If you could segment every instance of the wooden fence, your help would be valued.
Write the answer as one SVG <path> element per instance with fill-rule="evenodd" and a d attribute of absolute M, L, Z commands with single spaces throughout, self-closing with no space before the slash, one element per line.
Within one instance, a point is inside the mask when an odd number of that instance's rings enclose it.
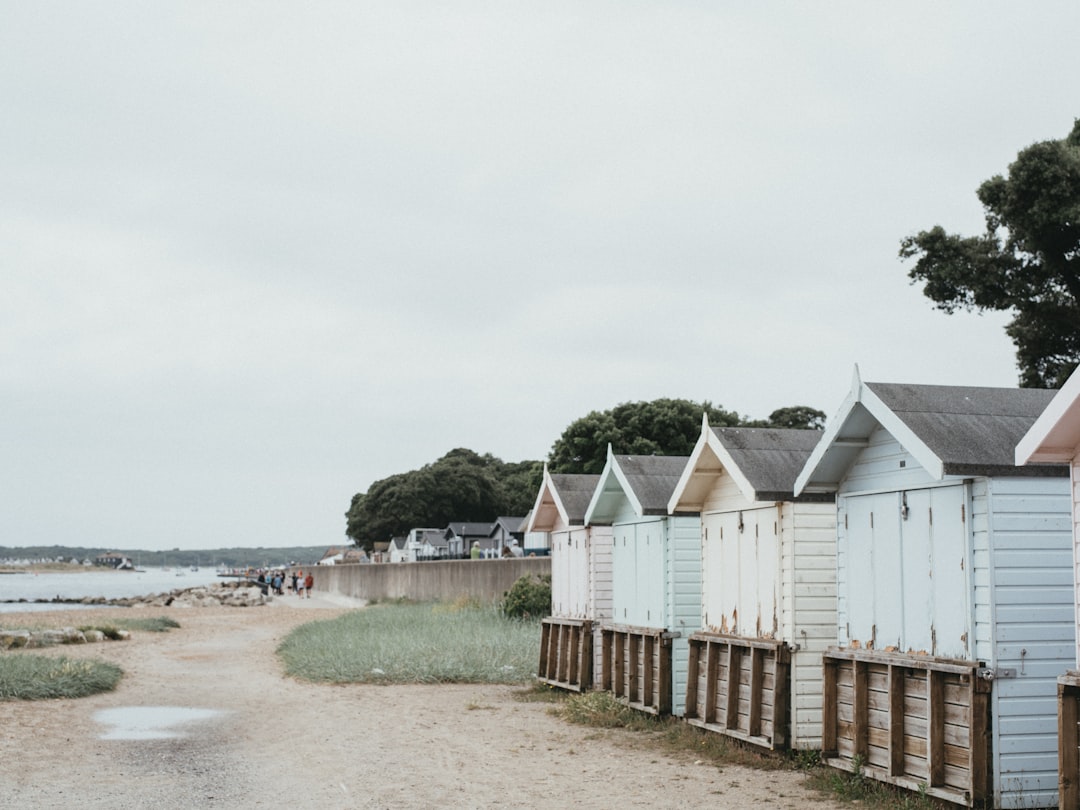
<path fill-rule="evenodd" d="M 549 617 L 542 620 L 542 632 L 538 678 L 541 682 L 564 689 L 581 692 L 590 688 L 592 684 L 593 637 L 592 622 L 588 620 Z"/>
<path fill-rule="evenodd" d="M 655 715 L 666 715 L 672 712 L 672 639 L 676 635 L 662 629 L 619 626 L 602 627 L 602 668 L 601 687 L 612 692 L 614 696 L 627 702 L 630 707 Z"/>
<path fill-rule="evenodd" d="M 833 767 L 860 771 L 867 776 L 951 802 L 973 807 L 985 804 L 992 796 L 991 773 L 990 697 L 991 681 L 979 677 L 978 663 L 870 650 L 832 649 L 823 654 L 823 759 Z"/>
<path fill-rule="evenodd" d="M 686 699 L 686 719 L 691 724 L 773 750 L 786 747 L 788 739 L 788 715 L 790 672 L 790 651 L 782 641 L 753 639 L 709 633 L 694 633 L 689 640 L 689 660 Z"/>

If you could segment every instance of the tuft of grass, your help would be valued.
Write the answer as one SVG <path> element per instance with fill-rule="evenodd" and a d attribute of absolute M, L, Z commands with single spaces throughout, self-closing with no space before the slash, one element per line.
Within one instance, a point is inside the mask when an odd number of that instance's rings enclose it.
<path fill-rule="evenodd" d="M 166 615 L 157 617 L 135 618 L 121 618 L 111 623 L 114 627 L 131 631 L 154 632 L 167 632 L 172 629 L 176 629 L 181 627 L 180 623 Z"/>
<path fill-rule="evenodd" d="M 826 766 L 815 766 L 809 769 L 807 783 L 809 787 L 843 802 L 889 810 L 939 810 L 956 806 L 932 798 L 927 794 L 925 784 L 919 792 L 909 791 L 866 777 L 862 769 L 862 761 L 856 756 L 851 772 Z"/>
<path fill-rule="evenodd" d="M 530 687 L 513 692 L 514 699 L 526 703 L 563 703 L 571 693 L 544 683 L 537 683 Z"/>
<path fill-rule="evenodd" d="M 639 731 L 660 731 L 665 724 L 664 720 L 631 708 L 606 691 L 593 691 L 570 695 L 560 706 L 549 710 L 555 715 L 571 723 L 599 728 L 623 728 Z"/>
<path fill-rule="evenodd" d="M 288 675 L 315 682 L 340 683 L 474 683 L 520 684 L 532 682 L 536 670 L 538 622 L 506 619 L 495 606 L 478 606 L 467 601 L 445 604 L 390 603 L 348 613 L 331 620 L 308 623 L 294 629 L 277 648 Z"/>
<path fill-rule="evenodd" d="M 83 659 L 76 660 L 67 658 L 28 654 L 0 655 L 0 699 L 39 700 L 61 698 L 78 698 L 114 689 L 122 676 L 122 670 L 113 663 Z"/>

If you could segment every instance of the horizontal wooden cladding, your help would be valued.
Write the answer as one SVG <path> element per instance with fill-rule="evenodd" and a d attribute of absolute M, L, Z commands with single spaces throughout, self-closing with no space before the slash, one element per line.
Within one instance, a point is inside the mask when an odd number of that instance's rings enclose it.
<path fill-rule="evenodd" d="M 771 749 L 784 748 L 788 743 L 790 671 L 790 651 L 782 641 L 708 633 L 696 633 L 690 636 L 686 702 L 686 720 L 699 727 Z"/>
<path fill-rule="evenodd" d="M 1058 724 L 1059 808 L 1080 808 L 1080 672 L 1070 672 L 1058 678 Z"/>
<path fill-rule="evenodd" d="M 606 626 L 601 628 L 602 638 L 602 656 L 601 687 L 612 692 L 615 697 L 626 702 L 631 707 L 650 714 L 661 715 L 670 714 L 672 707 L 672 634 L 662 629 L 620 626 Z"/>
<path fill-rule="evenodd" d="M 592 682 L 593 635 L 592 621 L 549 617 L 541 622 L 542 631 L 538 679 L 552 686 L 580 692 L 590 689 Z"/>
<path fill-rule="evenodd" d="M 991 797 L 990 681 L 980 678 L 978 663 L 870 650 L 834 649 L 823 653 L 823 758 L 833 767 L 861 771 L 869 777 L 913 790 L 924 790 L 933 797 L 968 806 L 982 806 Z"/>

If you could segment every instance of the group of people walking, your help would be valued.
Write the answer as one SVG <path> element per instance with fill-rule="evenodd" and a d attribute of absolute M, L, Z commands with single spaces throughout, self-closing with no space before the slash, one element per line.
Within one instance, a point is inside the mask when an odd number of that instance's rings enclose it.
<path fill-rule="evenodd" d="M 298 569 L 290 574 L 290 591 L 300 598 L 310 598 L 314 582 L 314 578 L 310 571 L 305 575 L 303 570 Z M 270 592 L 274 595 L 284 595 L 284 590 L 286 579 L 285 571 L 274 571 L 268 575 L 261 570 L 256 581 L 263 587 L 264 593 Z"/>

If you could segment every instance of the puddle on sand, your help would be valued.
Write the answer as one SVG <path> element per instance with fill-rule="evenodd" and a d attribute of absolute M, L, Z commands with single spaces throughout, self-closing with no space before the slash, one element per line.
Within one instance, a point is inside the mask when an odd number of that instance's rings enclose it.
<path fill-rule="evenodd" d="M 204 721 L 221 715 L 223 712 L 217 710 L 166 706 L 133 706 L 100 710 L 93 715 L 96 721 L 111 728 L 105 733 L 99 736 L 102 740 L 143 740 L 177 738 L 186 736 L 188 730 L 180 727 L 193 722 Z"/>

